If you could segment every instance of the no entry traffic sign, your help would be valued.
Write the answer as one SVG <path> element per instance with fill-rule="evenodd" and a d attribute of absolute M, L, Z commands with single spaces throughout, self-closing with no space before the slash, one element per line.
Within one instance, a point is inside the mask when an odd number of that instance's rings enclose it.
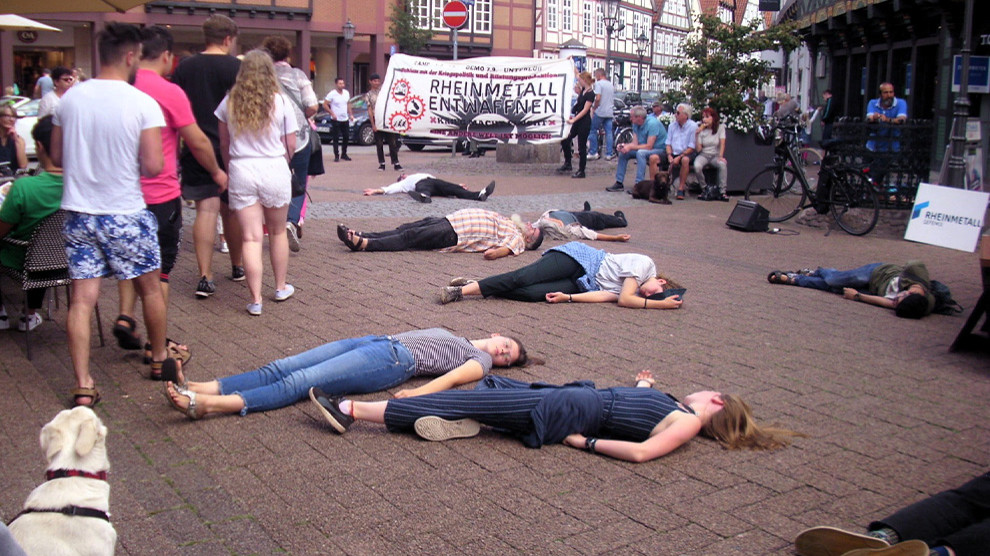
<path fill-rule="evenodd" d="M 457 0 L 451 0 L 444 5 L 442 13 L 442 18 L 445 25 L 453 29 L 459 29 L 467 22 L 468 14 L 468 9 L 464 2 Z"/>

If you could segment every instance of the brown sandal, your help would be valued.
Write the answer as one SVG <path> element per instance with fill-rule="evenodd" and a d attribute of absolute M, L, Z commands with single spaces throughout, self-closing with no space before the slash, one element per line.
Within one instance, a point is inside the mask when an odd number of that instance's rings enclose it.
<path fill-rule="evenodd" d="M 169 357 L 162 361 L 152 361 L 150 364 L 150 379 L 156 381 L 163 381 L 163 368 L 170 370 L 176 366 L 176 359 Z"/>
<path fill-rule="evenodd" d="M 71 390 L 70 393 L 73 397 L 75 407 L 82 406 L 93 408 L 100 402 L 101 398 L 100 392 L 94 387 L 92 388 L 78 387 Z M 90 403 L 81 403 L 78 398 L 90 397 Z"/>
<path fill-rule="evenodd" d="M 192 357 L 191 351 L 185 346 L 176 342 L 170 338 L 166 338 L 166 346 L 170 357 L 180 360 L 184 365 L 188 363 Z M 145 343 L 144 348 L 144 353 L 143 362 L 146 364 L 151 364 L 153 357 L 151 343 Z"/>

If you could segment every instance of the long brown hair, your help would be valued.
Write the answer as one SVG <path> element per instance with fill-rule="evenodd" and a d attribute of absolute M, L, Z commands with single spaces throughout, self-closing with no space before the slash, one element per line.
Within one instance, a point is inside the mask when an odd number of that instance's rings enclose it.
<path fill-rule="evenodd" d="M 744 449 L 757 450 L 772 450 L 789 445 L 794 436 L 807 436 L 801 433 L 774 426 L 761 426 L 756 423 L 749 405 L 736 395 L 726 394 L 721 396 L 724 405 L 721 410 L 714 414 L 709 421 L 703 428 L 702 433 L 714 439 L 730 450 Z"/>
<path fill-rule="evenodd" d="M 705 107 L 702 112 L 702 118 L 705 115 L 710 115 L 712 119 L 712 125 L 711 132 L 717 134 L 720 122 L 720 117 L 718 113 L 714 108 L 710 107 Z"/>
<path fill-rule="evenodd" d="M 666 285 L 664 285 L 664 290 L 671 289 L 680 289 L 684 287 L 672 279 L 663 274 L 658 272 L 656 275 L 656 279 L 666 281 Z"/>

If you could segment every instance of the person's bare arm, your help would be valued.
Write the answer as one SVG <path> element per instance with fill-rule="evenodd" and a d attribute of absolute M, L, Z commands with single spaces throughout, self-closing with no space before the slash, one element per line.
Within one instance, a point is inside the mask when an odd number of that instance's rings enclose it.
<path fill-rule="evenodd" d="M 57 167 L 62 167 L 63 163 L 62 156 L 63 152 L 62 147 L 62 135 L 61 127 L 56 125 L 57 126 L 53 126 L 52 132 L 50 140 L 51 151 L 49 154 L 53 164 Z"/>
<path fill-rule="evenodd" d="M 618 295 L 607 291 L 599 290 L 600 291 L 585 292 L 573 294 L 568 294 L 560 292 L 553 292 L 546 294 L 546 299 L 548 303 L 565 303 L 569 302 L 580 303 L 603 303 L 614 302 L 618 299 Z"/>
<path fill-rule="evenodd" d="M 363 195 L 367 196 L 378 195 L 384 195 L 385 192 L 384 189 L 378 188 L 377 189 L 373 188 L 363 189 Z"/>
<path fill-rule="evenodd" d="M 230 137 L 229 130 L 226 123 L 222 121 L 218 121 L 218 126 L 220 141 L 220 154 L 224 164 L 224 166 L 229 168 L 230 164 Z M 221 192 L 226 188 L 221 188 Z"/>
<path fill-rule="evenodd" d="M 197 161 L 211 176 L 215 183 L 220 186 L 220 191 L 226 190 L 227 184 L 227 176 L 217 163 L 214 150 L 209 139 L 195 122 L 189 125 L 179 128 L 178 133 Z"/>
<path fill-rule="evenodd" d="M 143 129 L 140 136 L 139 153 L 140 167 L 141 175 L 145 177 L 154 177 L 161 173 L 164 163 L 164 157 L 162 149 L 161 128 L 159 127 Z"/>
<path fill-rule="evenodd" d="M 884 297 L 861 293 L 853 288 L 843 288 L 843 296 L 844 298 L 891 309 L 895 309 L 894 301 Z"/>
<path fill-rule="evenodd" d="M 512 251 L 507 247 L 498 247 L 494 248 L 490 248 L 484 252 L 484 258 L 487 260 L 493 260 L 505 257 L 511 255 Z"/>
<path fill-rule="evenodd" d="M 395 394 L 395 398 L 402 398 L 418 396 L 450 389 L 465 383 L 472 382 L 479 380 L 484 376 L 484 370 L 481 364 L 475 360 L 470 360 L 450 371 L 417 388 L 401 390 Z"/>
<path fill-rule="evenodd" d="M 695 415 L 679 412 L 674 412 L 666 418 L 674 420 L 665 428 L 642 442 L 635 442 L 605 439 L 597 439 L 594 448 L 595 453 L 626 461 L 637 463 L 649 461 L 669 454 L 699 434 L 701 427 L 701 420 Z M 588 438 L 580 434 L 571 434 L 565 438 L 564 443 L 574 448 L 585 449 Z"/>
<path fill-rule="evenodd" d="M 597 240 L 603 241 L 622 242 L 628 242 L 631 238 L 631 234 L 619 234 L 615 235 L 611 234 L 604 234 L 599 232 L 597 235 Z"/>

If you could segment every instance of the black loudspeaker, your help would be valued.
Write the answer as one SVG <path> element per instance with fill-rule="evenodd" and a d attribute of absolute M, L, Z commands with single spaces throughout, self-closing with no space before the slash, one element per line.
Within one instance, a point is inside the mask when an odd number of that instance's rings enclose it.
<path fill-rule="evenodd" d="M 766 232 L 768 229 L 769 215 L 769 211 L 757 203 L 752 201 L 744 200 L 739 200 L 733 210 L 726 224 L 728 226 L 734 229 L 742 231 L 753 231 Z"/>

